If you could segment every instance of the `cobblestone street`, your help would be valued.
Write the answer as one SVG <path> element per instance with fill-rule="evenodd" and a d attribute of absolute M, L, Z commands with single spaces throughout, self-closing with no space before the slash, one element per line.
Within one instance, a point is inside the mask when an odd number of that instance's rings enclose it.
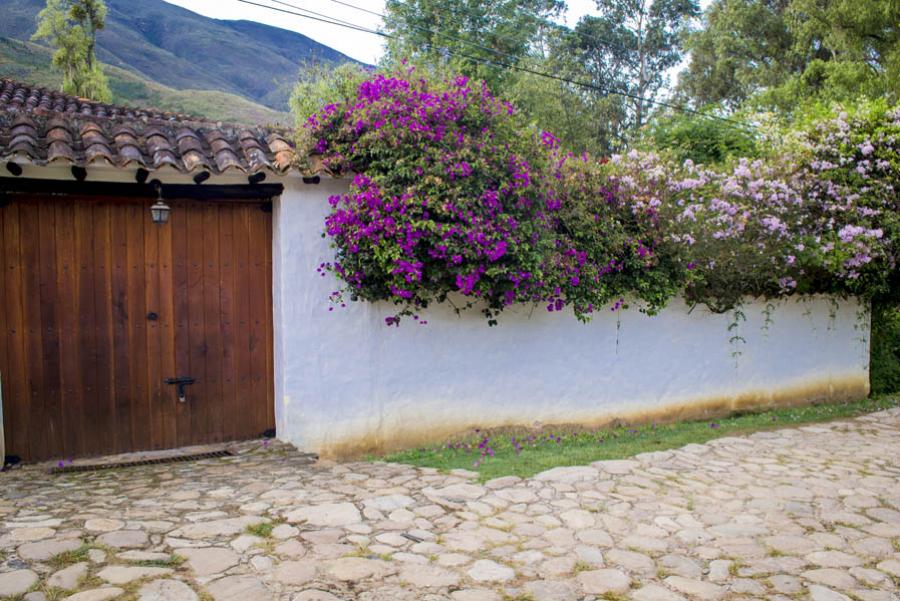
<path fill-rule="evenodd" d="M 645 601 L 742 599 L 896 601 L 900 590 L 900 409 L 851 420 L 755 434 L 581 467 L 556 468 L 530 479 L 502 478 L 479 485 L 471 472 L 449 474 L 391 464 L 311 464 L 285 445 L 256 443 L 241 456 L 56 476 L 32 466 L 0 475 L 0 599 L 99 601 L 109 599 L 251 601 L 447 600 L 458 601 L 629 599 Z"/>

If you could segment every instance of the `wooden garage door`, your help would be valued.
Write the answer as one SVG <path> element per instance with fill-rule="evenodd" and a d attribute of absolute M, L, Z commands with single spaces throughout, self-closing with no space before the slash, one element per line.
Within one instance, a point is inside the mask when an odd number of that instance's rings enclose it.
<path fill-rule="evenodd" d="M 271 212 L 259 203 L 168 201 L 172 208 L 169 224 L 156 226 L 150 219 L 149 202 L 124 199 L 10 196 L 0 210 L 0 269 L 0 372 L 7 453 L 34 460 L 162 448 L 256 437 L 274 426 L 271 288 Z M 178 402 L 175 386 L 164 383 L 167 377 L 195 377 L 196 383 L 186 387 L 186 403 Z"/>

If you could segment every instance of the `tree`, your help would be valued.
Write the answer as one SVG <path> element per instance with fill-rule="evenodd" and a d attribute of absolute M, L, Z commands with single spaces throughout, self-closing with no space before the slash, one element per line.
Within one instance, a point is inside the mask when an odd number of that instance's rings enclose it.
<path fill-rule="evenodd" d="M 53 65 L 63 71 L 63 92 L 108 103 L 111 97 L 107 79 L 95 55 L 96 35 L 98 31 L 104 28 L 107 9 L 103 0 L 47 0 L 46 7 L 39 12 L 37 19 L 37 30 L 33 36 L 35 40 L 46 39 L 56 50 L 53 56 Z"/>
<path fill-rule="evenodd" d="M 524 73 L 509 87 L 507 94 L 514 104 L 525 113 L 534 125 L 559 137 L 566 148 L 579 153 L 586 151 L 599 156 L 607 155 L 619 149 L 625 137 L 624 125 L 627 121 L 627 111 L 621 97 L 604 95 L 592 89 L 562 81 Z M 561 50 L 544 59 L 533 59 L 525 65 L 536 71 L 550 72 L 575 81 L 591 81 L 576 57 Z"/>
<path fill-rule="evenodd" d="M 802 71 L 805 61 L 794 53 L 794 39 L 785 17 L 789 0 L 718 0 L 706 11 L 704 27 L 687 35 L 686 46 L 691 55 L 691 61 L 679 84 L 682 91 L 698 106 L 721 104 L 733 109 L 761 89 L 781 84 L 790 76 Z"/>
<path fill-rule="evenodd" d="M 860 75 L 856 79 L 868 78 L 878 88 L 874 94 L 896 93 L 900 80 L 900 0 L 791 0 L 788 12 L 788 18 L 796 39 L 795 49 L 810 57 L 810 64 L 817 59 L 822 62 L 841 63 L 843 75 L 854 68 Z M 823 87 L 829 86 L 831 82 L 825 81 Z"/>
<path fill-rule="evenodd" d="M 689 35 L 685 44 L 691 55 L 690 66 L 679 82 L 680 92 L 698 107 L 716 103 L 732 109 L 750 100 L 760 108 L 776 108 L 786 112 L 811 99 L 846 101 L 862 95 L 879 96 L 898 90 L 900 80 L 900 0 L 716 0 L 707 10 L 703 28 Z"/>
<path fill-rule="evenodd" d="M 356 96 L 359 85 L 372 75 L 367 69 L 357 64 L 348 62 L 335 67 L 331 65 L 319 63 L 310 65 L 301 72 L 299 80 L 292 92 L 290 104 L 298 127 L 303 127 L 310 116 L 320 111 L 328 103 L 347 103 Z"/>
<path fill-rule="evenodd" d="M 682 60 L 682 39 L 692 21 L 699 13 L 698 0 L 596 0 L 599 16 L 584 16 L 568 38 L 567 48 L 580 59 L 593 83 L 607 94 L 611 92 L 625 93 L 630 97 L 626 102 L 630 106 L 631 126 L 638 129 L 645 123 L 651 103 L 667 83 L 667 71 Z"/>
<path fill-rule="evenodd" d="M 733 158 L 750 158 L 758 156 L 760 152 L 756 138 L 751 132 L 735 125 L 715 120 L 708 115 L 679 113 L 675 111 L 666 111 L 656 114 L 654 118 L 641 132 L 641 139 L 636 142 L 639 147 L 645 147 L 649 150 L 661 149 L 679 163 L 689 160 L 699 164 L 710 165 L 719 164 Z"/>
<path fill-rule="evenodd" d="M 550 27 L 548 20 L 559 13 L 564 6 L 562 0 L 386 0 L 385 30 L 394 38 L 388 43 L 387 61 L 394 64 L 404 60 L 452 65 L 461 74 L 482 79 L 497 90 L 500 84 L 509 83 L 517 75 L 504 65 L 514 65 L 533 51 L 535 42 L 543 28 Z"/>

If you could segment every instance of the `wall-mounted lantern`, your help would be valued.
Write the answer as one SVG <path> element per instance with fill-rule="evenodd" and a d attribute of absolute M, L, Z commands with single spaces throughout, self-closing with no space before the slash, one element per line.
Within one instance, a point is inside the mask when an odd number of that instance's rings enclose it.
<path fill-rule="evenodd" d="M 171 207 L 164 202 L 162 196 L 162 185 L 157 183 L 156 187 L 158 195 L 157 201 L 152 205 L 150 209 L 152 221 L 154 223 L 160 225 L 167 223 L 169 218 L 169 215 L 171 211 Z"/>

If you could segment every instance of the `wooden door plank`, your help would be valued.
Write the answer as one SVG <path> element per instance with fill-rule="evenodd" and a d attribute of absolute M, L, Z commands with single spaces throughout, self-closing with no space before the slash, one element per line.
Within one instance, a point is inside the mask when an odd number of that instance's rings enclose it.
<path fill-rule="evenodd" d="M 128 250 L 131 240 L 128 229 L 128 207 L 123 205 L 110 205 L 112 268 L 111 288 L 113 333 L 114 389 L 115 408 L 114 415 L 114 430 L 116 434 L 116 452 L 126 452 L 134 449 L 132 429 L 131 350 L 130 313 L 128 289 L 130 268 Z"/>
<path fill-rule="evenodd" d="M 84 354 L 77 344 L 79 333 L 76 274 L 77 270 L 74 227 L 75 207 L 73 203 L 53 202 L 54 222 L 56 278 L 57 336 L 60 383 L 59 401 L 62 411 L 63 457 L 70 458 L 84 455 L 83 408 L 83 394 L 80 375 Z"/>
<path fill-rule="evenodd" d="M 116 272 L 114 239 L 112 234 L 113 220 L 111 204 L 98 202 L 92 206 L 92 227 L 93 231 L 92 262 L 94 273 L 94 299 L 96 367 L 96 403 L 95 430 L 98 452 L 105 453 L 114 453 L 119 447 L 117 430 L 121 426 L 116 418 L 116 357 L 114 352 L 116 343 L 116 331 L 114 315 L 114 288 L 113 283 Z"/>
<path fill-rule="evenodd" d="M 158 309 L 159 319 L 158 323 L 159 341 L 159 372 L 156 377 L 159 383 L 158 409 L 162 415 L 161 443 L 164 448 L 171 448 L 177 446 L 177 402 L 171 386 L 163 384 L 164 379 L 176 376 L 175 341 L 176 322 L 174 318 L 175 294 L 174 286 L 173 241 L 174 220 L 170 218 L 170 223 L 158 227 L 158 268 L 159 278 Z"/>
<path fill-rule="evenodd" d="M 266 256 L 264 271 L 266 277 L 265 294 L 265 309 L 266 313 L 265 326 L 266 339 L 265 343 L 266 357 L 265 377 L 266 381 L 266 430 L 275 428 L 274 381 L 274 346 L 273 283 L 273 214 L 270 212 L 265 215 L 265 244 Z"/>
<path fill-rule="evenodd" d="M 191 376 L 197 381 L 187 389 L 187 401 L 191 406 L 191 424 L 188 437 L 189 443 L 197 443 L 208 442 L 209 414 L 209 400 L 211 393 L 206 371 L 208 345 L 205 329 L 204 290 L 205 283 L 204 272 L 204 256 L 203 217 L 202 207 L 197 203 L 189 203 L 184 207 L 187 224 L 188 285 L 187 289 L 190 341 L 190 350 L 189 373 L 180 375 Z"/>
<path fill-rule="evenodd" d="M 46 430 L 46 457 L 61 457 L 65 454 L 63 409 L 61 399 L 61 386 L 59 332 L 60 327 L 59 316 L 56 256 L 56 236 L 55 209 L 52 202 L 38 203 L 39 230 L 38 235 L 39 256 L 40 322 L 42 343 L 41 352 L 42 376 L 40 387 L 45 412 L 43 426 Z"/>
<path fill-rule="evenodd" d="M 255 420 L 252 399 L 252 374 L 250 354 L 251 289 L 250 284 L 250 225 L 249 220 L 250 216 L 248 204 L 233 207 L 234 238 L 235 306 L 235 355 L 237 371 L 236 378 L 236 397 L 241 417 L 235 435 L 238 439 L 246 437 L 248 414 Z"/>
<path fill-rule="evenodd" d="M 195 271 L 189 252 L 189 242 L 192 232 L 189 226 L 191 220 L 188 203 L 174 204 L 170 219 L 172 238 L 173 278 L 173 300 L 172 317 L 174 324 L 174 360 L 175 366 L 172 372 L 167 373 L 165 377 L 192 376 L 197 377 L 191 370 L 193 321 L 190 309 L 190 287 Z M 190 445 L 193 425 L 193 403 L 178 403 L 174 387 L 168 386 L 168 396 L 175 404 L 176 436 L 177 446 Z M 198 383 L 190 387 L 189 396 L 196 394 Z"/>
<path fill-rule="evenodd" d="M 27 269 L 23 256 L 28 246 L 28 257 L 36 257 L 36 238 L 23 238 L 23 233 L 33 232 L 37 228 L 36 212 L 23 209 L 21 202 L 12 202 L 0 211 L 4 214 L 0 252 L 4 257 L 3 283 L 5 294 L 0 311 L 4 311 L 7 319 L 6 339 L 0 341 L 6 348 L 6 359 L 0 366 L 3 388 L 4 418 L 6 425 L 6 452 L 20 455 L 24 460 L 30 460 L 40 448 L 42 440 L 31 440 L 32 424 L 35 419 L 35 401 L 40 400 L 32 392 L 32 379 L 33 369 L 29 369 L 32 350 L 29 344 L 29 339 L 40 341 L 40 328 L 36 324 L 33 307 L 38 299 L 32 296 L 26 296 L 26 274 L 32 275 L 29 281 L 36 282 L 35 265 Z M 30 220 L 23 227 L 22 220 Z"/>
<path fill-rule="evenodd" d="M 80 357 L 78 374 L 81 398 L 81 439 L 79 443 L 79 455 L 89 455 L 103 453 L 101 426 L 102 422 L 102 409 L 99 405 L 99 396 L 97 392 L 97 378 L 98 344 L 95 319 L 95 276 L 96 270 L 94 264 L 94 224 L 93 219 L 94 203 L 84 203 L 74 207 L 74 223 L 75 253 L 73 257 L 76 269 L 74 274 L 77 300 L 77 335 L 75 339 L 76 352 Z"/>
<path fill-rule="evenodd" d="M 219 210 L 215 205 L 207 204 L 202 207 L 204 253 L 203 284 L 204 333 L 207 352 L 205 359 L 205 370 L 207 381 L 205 405 L 205 415 L 206 421 L 203 428 L 204 435 L 208 441 L 221 442 L 223 418 L 222 362 L 223 349 L 221 331 L 220 276 L 219 235 Z"/>
<path fill-rule="evenodd" d="M 30 310 L 23 312 L 24 333 L 23 356 L 26 388 L 23 402 L 27 409 L 28 416 L 27 443 L 21 450 L 26 460 L 49 457 L 48 421 L 43 392 L 43 330 L 41 322 L 40 249 L 40 224 L 38 204 L 32 200 L 20 200 L 16 203 L 19 209 L 21 273 L 23 310 L 27 301 Z"/>
<path fill-rule="evenodd" d="M 164 226 L 153 223 L 149 216 L 149 211 L 145 210 L 141 222 L 143 226 L 143 273 L 144 311 L 142 321 L 145 327 L 146 345 L 145 349 L 146 359 L 145 367 L 149 416 L 148 448 L 160 449 L 165 447 L 165 417 L 166 409 L 163 397 L 161 367 L 161 336 L 159 319 L 153 320 L 148 317 L 151 312 L 158 316 L 160 312 L 160 279 L 158 262 L 159 256 L 159 239 L 160 231 Z"/>
<path fill-rule="evenodd" d="M 130 377 L 129 388 L 131 400 L 130 406 L 133 446 L 130 450 L 137 450 L 153 448 L 150 441 L 151 427 L 151 411 L 147 380 L 147 331 L 144 271 L 145 267 L 144 252 L 144 220 L 149 217 L 144 208 L 137 205 L 128 205 L 125 209 L 127 213 L 126 226 L 128 234 L 127 257 L 127 271 L 128 345 L 127 353 Z"/>
<path fill-rule="evenodd" d="M 266 320 L 270 318 L 266 303 L 266 285 L 267 279 L 265 271 L 266 251 L 266 237 L 265 220 L 268 215 L 257 208 L 248 208 L 249 216 L 249 245 L 250 253 L 248 266 L 249 284 L 251 294 L 249 351 L 250 355 L 251 379 L 250 403 L 252 403 L 252 420 L 248 420 L 245 437 L 259 436 L 268 426 L 266 356 Z"/>
<path fill-rule="evenodd" d="M 236 393 L 236 380 L 237 366 L 235 358 L 235 323 L 236 315 L 235 300 L 234 235 L 235 211 L 233 207 L 219 205 L 218 209 L 219 217 L 219 284 L 220 326 L 222 350 L 222 395 L 221 400 L 222 413 L 220 439 L 225 440 L 234 440 L 238 438 L 240 414 Z"/>
<path fill-rule="evenodd" d="M 22 412 L 18 395 L 18 381 L 22 376 L 21 372 L 10 369 L 12 355 L 15 351 L 17 341 L 16 333 L 20 325 L 14 304 L 18 306 L 18 299 L 14 291 L 18 286 L 18 282 L 12 282 L 13 278 L 18 279 L 19 274 L 16 268 L 18 251 L 17 247 L 14 255 L 8 251 L 4 243 L 0 248 L 0 402 L 5 401 L 5 406 L 2 412 L 3 418 L 0 422 L 7 453 L 12 454 L 19 444 L 14 425 L 14 415 Z M 0 231 L 3 235 L 3 242 L 6 242 L 7 230 L 14 230 L 8 225 L 12 220 L 17 219 L 17 211 L 9 204 L 5 206 L 0 205 Z"/>

